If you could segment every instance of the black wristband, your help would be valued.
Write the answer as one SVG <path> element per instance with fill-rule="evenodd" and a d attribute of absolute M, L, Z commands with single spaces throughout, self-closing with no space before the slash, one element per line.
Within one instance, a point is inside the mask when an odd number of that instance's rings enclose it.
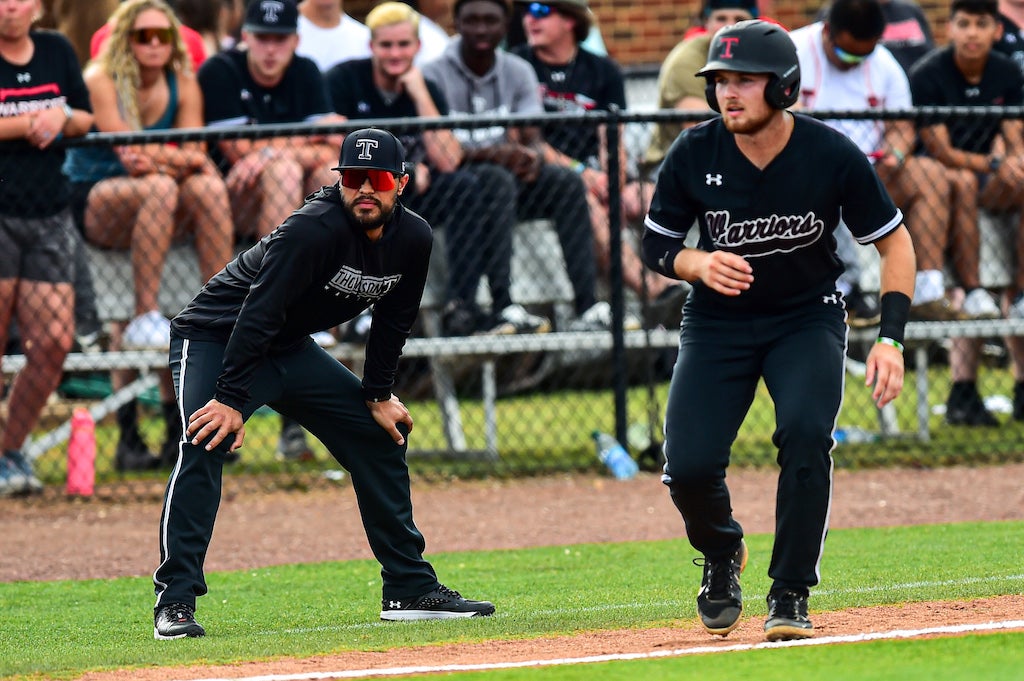
<path fill-rule="evenodd" d="M 881 315 L 879 336 L 891 339 L 900 343 L 904 342 L 905 326 L 908 320 L 912 300 L 904 293 L 891 291 L 884 294 L 880 301 Z"/>

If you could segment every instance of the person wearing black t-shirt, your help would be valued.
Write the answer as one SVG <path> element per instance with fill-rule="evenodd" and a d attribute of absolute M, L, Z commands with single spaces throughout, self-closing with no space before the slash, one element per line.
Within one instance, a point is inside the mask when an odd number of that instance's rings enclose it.
<path fill-rule="evenodd" d="M 642 243 L 646 265 L 667 276 L 690 281 L 694 288 L 685 305 L 678 356 L 671 380 L 666 408 L 663 481 L 684 520 L 689 543 L 703 555 L 703 579 L 696 603 L 700 621 L 709 633 L 725 636 L 739 624 L 743 605 L 739 577 L 748 557 L 741 526 L 733 516 L 726 476 L 731 446 L 763 379 L 775 407 L 778 474 L 775 542 L 769 567 L 768 617 L 764 627 L 768 641 L 805 638 L 814 634 L 807 610 L 809 590 L 820 581 L 820 561 L 828 527 L 832 487 L 834 430 L 844 391 L 847 330 L 843 297 L 835 287 L 842 269 L 833 235 L 843 221 L 859 244 L 874 246 L 880 256 L 881 308 L 880 336 L 867 356 L 865 381 L 878 407 L 891 403 L 901 392 L 904 380 L 903 337 L 914 287 L 915 259 L 911 237 L 898 210 L 863 152 L 845 136 L 811 117 L 786 111 L 799 98 L 800 70 L 796 47 L 786 31 L 773 24 L 752 19 L 724 28 L 713 38 L 705 68 L 708 104 L 723 115 L 685 130 L 670 148 L 659 173 Z M 685 240 L 695 221 L 700 235 L 697 247 L 686 247 Z"/>
<path fill-rule="evenodd" d="M 462 336 L 480 332 L 536 332 L 548 330 L 551 322 L 518 306 L 517 315 L 500 313 L 513 302 L 496 300 L 496 315 L 484 314 L 475 303 L 477 284 L 489 268 L 488 260 L 510 262 L 512 255 L 511 235 L 498 235 L 490 211 L 499 209 L 486 201 L 487 195 L 476 174 L 460 167 L 465 153 L 450 129 L 399 132 L 413 170 L 412 186 L 402 201 L 435 225 L 444 224 L 448 274 L 442 328 L 444 335 Z M 352 60 L 333 66 L 325 76 L 335 112 L 348 119 L 439 117 L 449 115 L 448 103 L 437 83 L 424 77 L 415 60 L 421 45 L 418 35 L 420 14 L 403 2 L 384 2 L 372 9 L 365 21 L 371 32 L 371 58 Z"/>
<path fill-rule="evenodd" d="M 616 108 L 625 111 L 626 102 L 624 81 L 619 66 L 609 58 L 593 54 L 581 46 L 592 26 L 592 16 L 586 0 L 558 0 L 549 3 L 518 1 L 525 9 L 522 20 L 527 43 L 516 47 L 514 52 L 532 64 L 538 78 L 545 111 L 578 113 Z M 601 269 L 607 272 L 610 264 L 607 152 L 603 127 L 580 125 L 554 124 L 543 127 L 545 143 L 545 162 L 570 168 L 580 173 L 587 188 L 596 255 Z M 624 284 L 639 295 L 655 299 L 665 294 L 664 302 L 676 309 L 669 317 L 677 317 L 682 298 L 688 288 L 650 271 L 646 272 L 629 239 L 622 239 L 622 274 Z M 638 223 L 646 210 L 651 187 L 642 188 L 638 182 L 625 182 L 626 156 L 622 153 L 621 214 L 625 224 Z"/>
<path fill-rule="evenodd" d="M 383 583 L 380 619 L 388 621 L 459 618 L 491 615 L 496 609 L 490 602 L 468 600 L 440 583 L 431 564 L 423 557 L 425 542 L 413 520 L 406 452 L 414 421 L 405 405 L 392 393 L 400 355 L 417 316 L 427 276 L 432 245 L 431 227 L 423 218 L 403 207 L 398 198 L 408 185 L 402 145 L 389 131 L 363 128 L 346 136 L 337 167 L 341 180 L 314 193 L 273 232 L 226 265 L 173 320 L 170 362 L 187 436 L 168 482 L 160 522 L 160 563 L 155 573 L 154 638 L 164 640 L 204 636 L 205 630 L 195 619 L 196 599 L 208 592 L 203 567 L 219 506 L 223 465 L 229 453 L 243 446 L 246 420 L 264 403 L 292 417 L 313 432 L 351 476 L 369 545 L 380 565 Z M 350 320 L 372 305 L 374 321 L 368 337 L 361 379 L 312 341 L 310 334 Z"/>
<path fill-rule="evenodd" d="M 206 60 L 197 72 L 205 102 L 205 120 L 208 127 L 298 123 L 331 123 L 339 120 L 332 112 L 322 76 L 313 60 L 296 55 L 298 10 L 293 0 L 277 3 L 250 2 L 241 36 L 247 48 L 224 51 Z M 259 238 L 268 234 L 311 192 L 331 181 L 330 167 L 341 136 L 302 135 L 289 137 L 222 140 L 213 150 L 213 155 L 224 171 L 232 202 L 236 230 L 242 237 Z"/>
<path fill-rule="evenodd" d="M 74 300 L 75 254 L 80 242 L 72 218 L 70 185 L 61 170 L 65 157 L 64 146 L 54 144 L 60 137 L 84 136 L 93 122 L 89 97 L 73 48 L 66 38 L 52 31 L 31 31 L 34 18 L 42 14 L 39 0 L 5 4 L 0 42 L 0 162 L 0 354 L 6 348 L 12 321 L 16 322 L 28 364 L 14 379 L 7 401 L 8 413 L 2 425 L 2 451 L 0 455 L 0 496 L 41 492 L 42 486 L 22 448 L 48 400 L 60 382 L 63 364 L 74 338 Z"/>
<path fill-rule="evenodd" d="M 1010 58 L 992 49 L 1003 30 L 995 0 L 953 0 L 948 28 L 951 45 L 935 50 L 913 66 L 910 77 L 914 106 L 1020 106 L 1024 101 L 1024 74 Z M 1019 211 L 1024 207 L 1024 124 L 1020 120 L 960 118 L 923 127 L 920 134 L 927 152 L 949 168 L 953 189 L 954 220 L 959 224 L 977 223 L 979 206 L 997 213 Z M 998 425 L 998 420 L 987 410 L 976 386 L 980 358 L 980 339 L 954 339 L 950 360 L 953 383 L 947 403 L 946 421 L 954 425 Z M 1013 361 L 1014 378 L 1013 419 L 1024 422 L 1024 340 L 1016 336 L 1005 339 Z M 1016 264 L 1008 314 L 1012 319 L 1024 319 L 1024 238 L 1017 237 Z M 1016 233 L 1024 234 L 1024 216 Z"/>

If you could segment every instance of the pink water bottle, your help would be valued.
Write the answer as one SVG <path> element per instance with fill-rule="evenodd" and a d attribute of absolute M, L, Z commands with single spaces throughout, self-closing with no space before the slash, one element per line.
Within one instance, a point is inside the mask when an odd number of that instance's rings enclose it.
<path fill-rule="evenodd" d="M 71 423 L 71 432 L 68 449 L 66 493 L 70 495 L 90 496 L 94 493 L 96 444 L 94 431 L 95 425 L 91 413 L 85 407 L 79 407 L 74 410 Z"/>

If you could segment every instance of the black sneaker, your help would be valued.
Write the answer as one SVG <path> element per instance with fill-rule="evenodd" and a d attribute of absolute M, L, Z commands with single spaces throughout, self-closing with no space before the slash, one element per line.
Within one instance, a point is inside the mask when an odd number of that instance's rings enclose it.
<path fill-rule="evenodd" d="M 416 598 L 405 600 L 383 600 L 380 619 L 390 621 L 402 621 L 459 618 L 490 616 L 495 612 L 495 606 L 489 602 L 464 599 L 458 592 L 440 584 L 436 589 Z"/>
<path fill-rule="evenodd" d="M 857 285 L 849 293 L 843 297 L 847 314 L 847 323 L 852 328 L 861 328 L 878 325 L 881 319 L 879 306 L 874 297 L 863 292 Z"/>
<path fill-rule="evenodd" d="M 956 382 L 952 385 L 946 407 L 945 421 L 950 425 L 957 425 L 981 427 L 992 427 L 1000 425 L 998 420 L 986 407 L 974 383 L 965 381 L 966 382 Z"/>
<path fill-rule="evenodd" d="M 315 460 L 315 455 L 308 443 L 304 429 L 299 423 L 291 420 L 284 420 L 280 438 L 275 453 L 276 458 L 281 461 L 290 461 L 307 462 Z"/>
<path fill-rule="evenodd" d="M 154 470 L 160 467 L 160 459 L 149 450 L 138 430 L 134 428 L 122 430 L 117 443 L 115 453 L 115 469 L 121 472 Z"/>
<path fill-rule="evenodd" d="M 764 627 L 768 641 L 777 641 L 803 639 L 813 637 L 813 626 L 808 617 L 808 596 L 795 591 L 786 589 L 772 592 L 767 596 L 768 616 Z"/>
<path fill-rule="evenodd" d="M 205 636 L 205 629 L 195 621 L 194 608 L 183 604 L 176 603 L 161 607 L 154 614 L 154 639 L 159 640 L 172 640 L 186 637 L 195 638 Z"/>
<path fill-rule="evenodd" d="M 742 595 L 739 580 L 747 562 L 748 552 L 743 540 L 733 555 L 723 559 L 695 559 L 693 564 L 704 567 L 701 589 L 697 598 L 697 609 L 700 621 L 708 632 L 715 635 L 725 636 L 737 627 L 742 610 Z"/>

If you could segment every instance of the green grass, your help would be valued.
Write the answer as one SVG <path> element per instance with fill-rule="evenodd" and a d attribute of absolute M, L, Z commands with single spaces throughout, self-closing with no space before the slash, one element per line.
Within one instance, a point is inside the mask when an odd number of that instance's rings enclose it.
<path fill-rule="evenodd" d="M 369 560 L 272 567 L 208 575 L 210 594 L 200 600 L 199 617 L 210 633 L 205 639 L 163 642 L 152 641 L 152 588 L 149 578 L 80 581 L 0 583 L 0 677 L 73 678 L 89 670 L 199 663 L 223 663 L 280 656 L 305 656 L 352 650 L 376 650 L 443 642 L 533 638 L 589 630 L 662 626 L 693 626 L 694 598 L 701 571 L 689 562 L 695 552 L 682 540 L 430 555 L 444 581 L 471 596 L 494 599 L 499 612 L 490 619 L 384 625 L 379 620 L 379 567 Z M 836 531 L 830 535 L 822 568 L 824 580 L 811 599 L 812 613 L 871 605 L 972 598 L 1024 592 L 1018 549 L 1024 522 L 1000 522 Z M 939 659 L 931 674 L 934 678 L 953 678 L 944 673 L 941 660 L 961 660 L 976 665 L 994 658 L 1019 671 L 1022 637 L 993 635 L 945 641 L 859 644 L 840 650 L 754 651 L 732 655 L 727 667 L 719 656 L 645 662 L 642 673 L 649 678 L 677 677 L 681 670 L 704 670 L 706 678 L 744 678 L 732 664 L 762 670 L 754 678 L 775 679 L 773 668 L 790 669 L 786 681 L 823 677 L 793 675 L 793 660 L 820 660 L 807 665 L 833 665 L 844 656 L 874 673 L 889 668 L 870 657 L 891 661 L 907 673 L 902 676 L 837 676 L 833 678 L 916 678 L 912 659 Z M 771 536 L 750 536 L 751 559 L 743 579 L 748 616 L 763 617 Z M 490 679 L 540 673 L 555 678 L 633 678 L 641 672 L 629 662 L 587 668 L 487 674 Z M 995 664 L 986 678 L 1006 678 Z"/>

